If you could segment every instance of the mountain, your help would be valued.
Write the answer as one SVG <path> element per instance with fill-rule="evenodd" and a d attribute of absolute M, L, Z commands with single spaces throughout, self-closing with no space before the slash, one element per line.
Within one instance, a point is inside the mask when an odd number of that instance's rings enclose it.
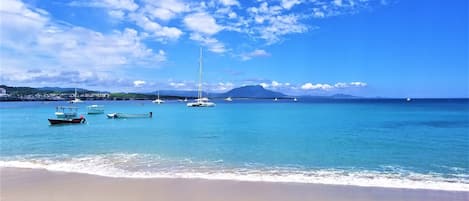
<path fill-rule="evenodd" d="M 251 85 L 249 86 L 245 86 L 237 88 L 235 88 L 225 93 L 220 94 L 221 97 L 244 98 L 277 98 L 286 97 L 286 95 L 281 93 L 269 90 L 266 89 L 259 85 Z"/>
<path fill-rule="evenodd" d="M 354 99 L 359 98 L 361 97 L 345 94 L 333 94 L 335 95 L 331 95 L 330 98 L 339 99 Z"/>

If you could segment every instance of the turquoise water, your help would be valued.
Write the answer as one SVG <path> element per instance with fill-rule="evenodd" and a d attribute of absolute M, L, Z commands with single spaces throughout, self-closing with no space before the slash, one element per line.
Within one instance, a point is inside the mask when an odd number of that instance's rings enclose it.
<path fill-rule="evenodd" d="M 154 112 L 154 117 L 150 119 L 107 119 L 104 114 L 96 115 L 85 115 L 87 123 L 82 125 L 50 126 L 46 118 L 54 117 L 55 106 L 69 104 L 62 102 L 0 102 L 0 128 L 1 134 L 0 167 L 24 167 L 85 173 L 116 177 L 162 177 L 224 179 L 256 181 L 318 183 L 409 188 L 415 188 L 469 191 L 469 100 L 415 100 L 408 102 L 401 100 L 333 100 L 292 102 L 287 100 L 277 102 L 267 101 L 234 101 L 230 103 L 220 102 L 213 108 L 187 108 L 184 103 L 171 102 L 156 106 L 149 101 L 102 101 L 79 104 L 79 112 L 85 114 L 87 105 L 100 104 L 105 106 L 105 113 L 117 112 L 138 113 Z"/>

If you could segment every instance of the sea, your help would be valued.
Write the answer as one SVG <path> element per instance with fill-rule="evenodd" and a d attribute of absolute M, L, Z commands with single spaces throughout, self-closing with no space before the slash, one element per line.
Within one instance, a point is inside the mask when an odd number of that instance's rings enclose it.
<path fill-rule="evenodd" d="M 66 102 L 0 102 L 0 167 L 32 168 L 124 178 L 190 178 L 220 180 L 307 183 L 398 188 L 415 189 L 431 189 L 453 191 L 469 191 L 469 99 L 414 99 L 408 102 L 404 99 L 298 100 L 282 99 L 276 102 L 269 100 L 235 100 L 231 103 L 215 99 L 216 107 L 208 108 L 189 108 L 184 102 L 172 101 L 159 105 L 146 101 L 89 101 L 75 105 L 86 119 L 86 124 L 53 126 L 49 124 L 48 118 L 53 118 L 56 106 L 71 106 Z M 135 114 L 153 112 L 153 118 L 117 119 L 108 119 L 105 114 L 86 115 L 86 106 L 93 104 L 103 105 L 106 113 L 118 112 Z"/>

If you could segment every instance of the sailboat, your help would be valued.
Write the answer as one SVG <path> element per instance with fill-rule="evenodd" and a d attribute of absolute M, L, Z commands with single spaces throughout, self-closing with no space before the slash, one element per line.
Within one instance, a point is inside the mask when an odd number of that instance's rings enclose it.
<path fill-rule="evenodd" d="M 157 99 L 152 101 L 153 103 L 160 104 L 164 103 L 164 100 L 160 99 L 159 92 L 159 91 L 158 89 Z"/>
<path fill-rule="evenodd" d="M 68 102 L 71 103 L 83 103 L 83 101 L 78 98 L 77 93 L 77 88 L 75 88 L 75 92 L 74 97 L 75 99 Z"/>
<path fill-rule="evenodd" d="M 200 48 L 199 68 L 199 77 L 198 92 L 198 96 L 196 100 L 195 98 L 195 102 L 187 103 L 187 106 L 190 107 L 211 107 L 215 106 L 215 103 L 208 101 L 210 100 L 206 97 L 202 97 L 202 62 L 202 48 Z"/>

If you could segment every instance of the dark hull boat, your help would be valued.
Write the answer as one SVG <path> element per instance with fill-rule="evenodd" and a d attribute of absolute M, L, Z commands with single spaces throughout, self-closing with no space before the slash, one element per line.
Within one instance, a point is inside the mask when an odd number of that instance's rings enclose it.
<path fill-rule="evenodd" d="M 80 118 L 64 119 L 48 119 L 48 121 L 49 121 L 51 125 L 64 124 L 76 124 L 85 123 L 86 121 L 86 119 L 82 117 Z"/>

